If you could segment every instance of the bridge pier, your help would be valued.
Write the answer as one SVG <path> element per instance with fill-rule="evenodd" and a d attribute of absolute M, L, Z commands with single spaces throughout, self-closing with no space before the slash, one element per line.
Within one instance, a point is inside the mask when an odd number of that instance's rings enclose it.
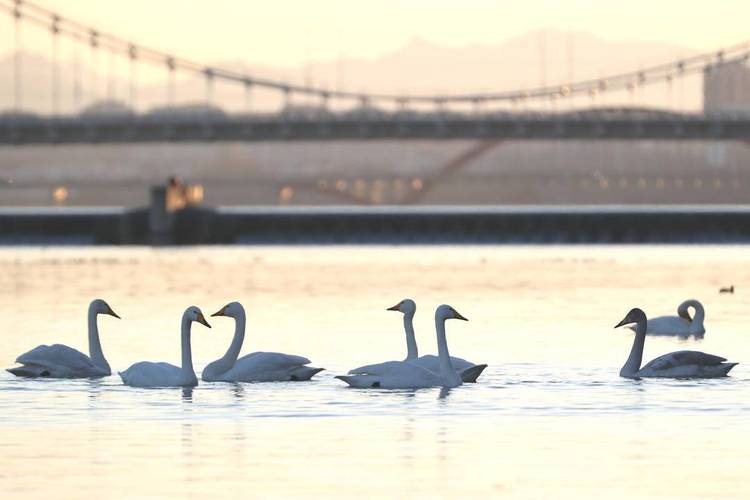
<path fill-rule="evenodd" d="M 167 208 L 167 187 L 162 185 L 157 186 L 152 186 L 150 193 L 150 202 L 148 210 L 148 220 L 149 238 L 152 245 L 157 246 L 169 245 L 174 243 L 174 218 Z"/>

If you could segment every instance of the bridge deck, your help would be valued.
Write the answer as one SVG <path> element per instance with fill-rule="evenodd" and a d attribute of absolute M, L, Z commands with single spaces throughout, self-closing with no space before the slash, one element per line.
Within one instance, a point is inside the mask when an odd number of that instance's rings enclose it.
<path fill-rule="evenodd" d="M 157 118 L 147 115 L 125 115 L 121 117 L 84 118 L 0 117 L 0 144 L 138 143 L 142 142 L 297 141 L 419 139 L 447 140 L 454 139 L 593 140 L 750 140 L 750 115 L 728 116 L 685 115 L 662 113 L 643 114 L 621 113 L 574 113 L 570 114 L 511 114 L 478 116 L 429 114 L 403 117 L 398 115 L 358 116 L 323 115 L 315 118 L 294 118 L 283 116 L 242 116 L 170 118 Z"/>

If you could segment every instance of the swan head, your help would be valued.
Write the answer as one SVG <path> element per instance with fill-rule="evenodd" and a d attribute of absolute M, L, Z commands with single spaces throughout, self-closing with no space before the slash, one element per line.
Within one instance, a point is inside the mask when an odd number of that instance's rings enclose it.
<path fill-rule="evenodd" d="M 197 322 L 211 329 L 211 327 L 206 320 L 202 312 L 198 307 L 194 306 L 190 306 L 185 310 L 184 316 L 188 321 L 193 322 Z"/>
<path fill-rule="evenodd" d="M 462 315 L 451 306 L 443 304 L 437 308 L 435 315 L 436 320 L 444 321 L 450 319 L 457 319 L 465 321 L 468 321 L 468 319 Z"/>
<path fill-rule="evenodd" d="M 696 312 L 698 312 L 698 308 L 702 306 L 699 301 L 694 299 L 690 299 L 685 301 L 679 305 L 677 310 L 678 316 L 688 321 L 689 322 L 693 322 L 694 318 L 690 314 L 690 310 L 691 306 Z"/>
<path fill-rule="evenodd" d="M 391 307 L 387 308 L 387 310 L 392 311 L 397 311 L 401 312 L 405 314 L 414 314 L 416 311 L 416 306 L 415 302 L 411 299 L 406 298 L 401 301 L 397 304 Z"/>
<path fill-rule="evenodd" d="M 646 315 L 642 309 L 636 308 L 632 308 L 628 313 L 614 328 L 617 328 L 628 324 L 639 323 L 646 323 Z"/>
<path fill-rule="evenodd" d="M 213 317 L 221 316 L 225 316 L 235 318 L 242 316 L 245 312 L 243 307 L 240 303 L 235 301 L 229 303 L 216 312 L 211 315 Z"/>
<path fill-rule="evenodd" d="M 90 310 L 97 314 L 104 314 L 112 316 L 121 319 L 119 315 L 117 315 L 107 303 L 107 302 L 101 299 L 96 299 L 91 302 L 90 306 Z"/>

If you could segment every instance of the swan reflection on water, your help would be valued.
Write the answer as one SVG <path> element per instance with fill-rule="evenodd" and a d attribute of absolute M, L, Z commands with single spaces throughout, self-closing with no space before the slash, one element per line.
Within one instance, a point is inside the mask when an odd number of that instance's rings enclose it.
<path fill-rule="evenodd" d="M 185 386 L 187 387 L 182 387 L 182 401 L 185 403 L 194 403 L 193 398 L 194 386 Z"/>

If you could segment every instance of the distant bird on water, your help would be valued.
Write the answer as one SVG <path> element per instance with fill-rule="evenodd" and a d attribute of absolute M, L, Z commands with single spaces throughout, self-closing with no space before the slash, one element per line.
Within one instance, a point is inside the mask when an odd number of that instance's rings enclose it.
<path fill-rule="evenodd" d="M 720 288 L 719 293 L 725 293 L 734 294 L 734 285 L 729 286 L 731 287 L 724 287 Z"/>

